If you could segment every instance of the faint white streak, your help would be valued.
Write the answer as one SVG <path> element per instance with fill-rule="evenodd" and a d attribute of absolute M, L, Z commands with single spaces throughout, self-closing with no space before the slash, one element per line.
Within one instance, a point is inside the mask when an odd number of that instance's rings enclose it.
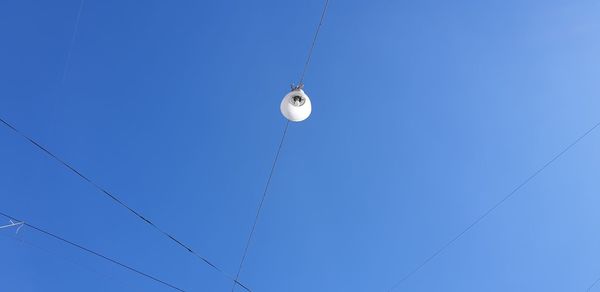
<path fill-rule="evenodd" d="M 67 74 L 74 44 L 75 42 L 81 15 L 83 10 L 84 2 L 86 0 L 81 0 L 79 8 L 77 15 L 73 32 L 71 40 L 68 49 L 62 76 L 61 83 L 64 83 Z"/>

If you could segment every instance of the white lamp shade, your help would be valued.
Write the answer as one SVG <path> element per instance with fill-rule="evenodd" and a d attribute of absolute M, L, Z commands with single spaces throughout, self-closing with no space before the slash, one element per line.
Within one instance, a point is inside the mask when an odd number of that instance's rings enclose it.
<path fill-rule="evenodd" d="M 300 122 L 306 119 L 310 116 L 312 109 L 311 102 L 309 98 L 302 89 L 295 89 L 288 93 L 283 99 L 281 103 L 280 108 L 282 115 L 290 121 L 295 122 Z"/>

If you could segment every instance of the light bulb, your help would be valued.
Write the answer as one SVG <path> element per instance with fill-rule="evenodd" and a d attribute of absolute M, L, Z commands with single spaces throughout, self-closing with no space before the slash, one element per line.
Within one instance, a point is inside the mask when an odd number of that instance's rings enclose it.
<path fill-rule="evenodd" d="M 280 108 L 282 115 L 290 121 L 294 122 L 298 122 L 302 121 L 306 119 L 310 116 L 312 108 L 310 99 L 304 92 L 302 89 L 297 88 L 288 93 L 283 99 L 281 103 Z"/>

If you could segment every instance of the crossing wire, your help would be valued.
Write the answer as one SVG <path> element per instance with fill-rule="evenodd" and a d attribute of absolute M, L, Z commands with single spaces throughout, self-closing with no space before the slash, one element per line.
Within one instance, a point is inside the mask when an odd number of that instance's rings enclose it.
<path fill-rule="evenodd" d="M 235 277 L 235 281 L 238 280 L 244 263 L 246 258 L 249 247 L 264 203 L 277 161 L 279 157 L 281 149 L 285 139 L 289 124 L 289 119 L 286 123 L 271 169 L 254 219 L 251 230 L 246 242 L 241 260 Z M 329 0 L 325 0 L 321 16 L 311 43 L 305 63 L 297 87 L 302 88 L 306 72 L 311 60 L 315 45 L 327 11 Z M 235 290 L 235 282 L 231 289 L 232 292 Z"/>
<path fill-rule="evenodd" d="M 25 221 L 17 219 L 3 212 L 0 212 L 0 215 L 17 222 L 23 222 L 23 225 L 27 226 L 37 231 L 62 242 L 72 246 L 117 265 L 122 267 L 130 271 L 138 274 L 142 276 L 164 285 L 168 287 L 178 291 L 184 292 L 186 291 L 174 285 L 150 275 L 137 269 L 97 252 L 72 241 L 66 239 L 60 236 L 33 225 Z"/>
<path fill-rule="evenodd" d="M 32 144 L 75 174 L 98 190 L 119 205 L 123 207 L 166 237 L 214 269 L 230 280 L 234 281 L 234 285 L 238 285 L 247 291 L 251 291 L 250 289 L 235 279 L 230 275 L 210 261 L 196 252 L 192 248 L 180 241 L 137 211 L 125 203 L 115 195 L 104 188 L 75 168 L 70 164 L 53 153 L 39 143 L 22 132 L 4 119 L 0 117 L 0 122 L 17 134 Z"/>
<path fill-rule="evenodd" d="M 521 189 L 557 160 L 597 128 L 600 126 L 600 122 L 598 122 L 577 138 L 561 151 L 554 156 L 547 162 L 528 177 L 509 193 L 479 216 L 470 224 L 454 237 L 439 248 L 422 262 L 392 286 L 388 291 L 393 291 L 411 277 L 422 269 L 427 264 L 473 228 L 475 226 L 514 195 Z"/>

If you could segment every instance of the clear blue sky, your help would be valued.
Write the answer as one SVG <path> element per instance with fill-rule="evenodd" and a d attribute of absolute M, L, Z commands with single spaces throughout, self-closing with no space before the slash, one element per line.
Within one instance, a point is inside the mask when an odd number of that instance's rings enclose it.
<path fill-rule="evenodd" d="M 240 281 L 257 291 L 385 291 L 600 119 L 600 3 L 596 1 L 497 1 L 332 1 L 305 82 L 313 103 L 313 114 L 306 122 L 291 125 Z M 285 121 L 278 110 L 280 100 L 300 74 L 323 1 L 86 1 L 64 80 L 63 75 L 80 0 L 59 1 L 1 1 L 0 6 L 0 115 L 37 140 L 227 271 L 235 274 Z M 395 291 L 584 291 L 600 274 L 600 154 L 600 128 L 577 145 Z M 229 291 L 232 283 L 170 242 L 6 128 L 0 126 L 0 209 L 191 291 Z M 169 291 L 162 286 L 48 238 L 24 227 L 16 238 L 9 229 L 0 231 L 0 291 Z"/>

